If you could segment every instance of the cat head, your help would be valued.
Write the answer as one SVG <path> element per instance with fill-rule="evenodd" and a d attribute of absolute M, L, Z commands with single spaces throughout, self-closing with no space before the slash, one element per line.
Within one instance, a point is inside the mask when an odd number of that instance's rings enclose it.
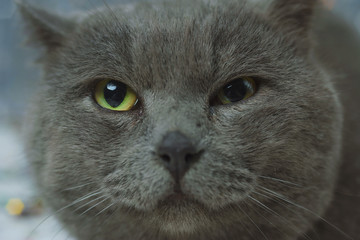
<path fill-rule="evenodd" d="M 190 6 L 177 3 L 172 6 L 127 12 L 117 8 L 99 10 L 76 20 L 63 17 L 20 3 L 20 9 L 28 26 L 31 42 L 43 47 L 42 60 L 44 68 L 44 80 L 29 124 L 28 153 L 35 166 L 39 182 L 50 205 L 56 208 L 88 193 L 99 191 L 102 202 L 78 218 L 116 208 L 139 214 L 157 226 L 171 222 L 182 223 L 186 229 L 203 224 L 237 221 L 249 222 L 242 210 L 244 206 L 252 206 L 247 214 L 256 221 L 259 216 L 254 212 L 262 206 L 256 203 L 272 204 L 271 191 L 293 199 L 317 212 L 321 212 L 327 202 L 338 157 L 341 122 L 339 103 L 331 83 L 313 58 L 309 30 L 316 1 L 294 1 L 276 0 L 263 12 L 254 10 L 249 3 L 232 1 L 210 4 L 197 2 Z M 103 107 L 100 102 L 111 88 L 122 89 L 136 99 L 128 111 L 115 111 L 109 103 Z M 291 211 L 278 207 L 284 215 L 295 216 Z M 67 192 L 63 189 L 82 186 Z M 305 218 L 314 218 L 303 214 Z"/>

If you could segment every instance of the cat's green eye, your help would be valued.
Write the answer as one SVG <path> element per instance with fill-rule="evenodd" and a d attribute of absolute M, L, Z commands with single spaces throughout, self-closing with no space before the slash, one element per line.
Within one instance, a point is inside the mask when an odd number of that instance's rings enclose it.
<path fill-rule="evenodd" d="M 96 85 L 95 92 L 95 99 L 98 104 L 102 107 L 108 109 L 116 111 L 127 111 L 133 108 L 137 104 L 138 99 L 134 91 L 129 87 L 125 84 L 121 82 L 112 80 L 102 80 Z"/>
<path fill-rule="evenodd" d="M 232 81 L 227 84 L 221 89 L 217 95 L 217 99 L 219 103 L 224 104 L 229 104 L 247 99 L 248 98 L 255 94 L 256 88 L 256 84 L 254 79 L 250 77 L 241 77 L 243 78 L 238 78 Z"/>

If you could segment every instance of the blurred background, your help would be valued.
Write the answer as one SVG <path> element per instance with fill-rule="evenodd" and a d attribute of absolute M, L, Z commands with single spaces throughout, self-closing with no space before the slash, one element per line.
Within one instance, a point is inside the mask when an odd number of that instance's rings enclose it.
<path fill-rule="evenodd" d="M 41 76 L 41 68 L 33 62 L 37 57 L 36 50 L 23 47 L 25 37 L 22 32 L 21 20 L 13 0 L 0 0 L 0 240 L 28 240 L 71 239 L 52 216 L 41 222 L 49 214 L 43 209 L 41 201 L 36 195 L 36 191 L 31 179 L 26 160 L 23 153 L 21 132 L 23 120 L 30 97 L 34 94 L 38 80 Z M 29 2 L 62 14 L 68 14 L 69 12 L 84 11 L 104 5 L 103 0 L 33 0 Z M 351 26 L 360 33 L 360 0 L 322 0 L 326 6 L 344 19 Z M 130 0 L 106 0 L 110 4 L 135 2 Z"/>

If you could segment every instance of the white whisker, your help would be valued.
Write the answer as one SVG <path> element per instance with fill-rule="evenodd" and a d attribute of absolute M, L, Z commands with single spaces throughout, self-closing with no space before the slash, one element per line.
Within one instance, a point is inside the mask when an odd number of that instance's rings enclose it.
<path fill-rule="evenodd" d="M 347 238 L 353 240 L 353 238 L 351 237 L 333 224 L 328 221 L 319 215 L 312 211 L 300 205 L 295 203 L 288 199 L 284 196 L 267 188 L 260 186 L 263 190 L 269 194 L 270 194 L 285 202 L 286 202 L 309 213 L 315 216 L 323 221 L 327 224 L 335 229 Z"/>
<path fill-rule="evenodd" d="M 95 217 L 99 215 L 105 211 L 109 208 L 113 206 L 115 203 L 115 202 L 111 204 L 106 207 L 95 215 Z"/>
<path fill-rule="evenodd" d="M 287 184 L 298 187 L 302 187 L 301 185 L 294 183 L 284 180 L 280 179 L 267 176 L 263 176 L 261 175 L 257 177 L 270 180 L 276 181 L 278 182 Z"/>
<path fill-rule="evenodd" d="M 254 208 L 253 210 L 259 215 L 263 218 L 279 231 L 281 233 L 288 236 L 288 234 L 287 234 L 282 231 L 272 222 L 262 214 Z"/>
<path fill-rule="evenodd" d="M 64 227 L 61 227 L 56 233 L 55 235 L 54 233 L 54 237 L 53 235 L 52 240 L 54 240 L 59 233 L 64 230 Z"/>
<path fill-rule="evenodd" d="M 255 201 L 258 205 L 271 213 L 280 218 L 287 223 L 291 225 L 291 229 L 295 231 L 296 233 L 300 234 L 299 230 L 296 227 L 293 223 L 284 217 L 279 214 L 278 213 L 256 199 L 250 196 L 248 196 L 251 200 Z M 262 194 L 258 193 L 254 191 L 255 194 L 260 194 L 258 195 L 264 196 L 269 198 L 269 197 Z M 306 234 L 303 235 L 308 239 L 311 240 L 311 238 Z"/>
<path fill-rule="evenodd" d="M 249 218 L 249 219 L 255 226 L 259 231 L 263 237 L 267 240 L 269 240 L 264 233 L 260 228 L 252 219 L 245 211 L 242 211 L 244 210 L 240 208 L 240 209 L 244 214 L 245 215 Z"/>
<path fill-rule="evenodd" d="M 101 196 L 99 197 L 98 197 L 82 205 L 78 207 L 74 210 L 75 212 L 80 209 L 88 205 L 93 202 L 98 200 L 99 199 L 107 197 L 105 196 Z"/>
<path fill-rule="evenodd" d="M 109 199 L 111 197 L 107 197 L 98 203 L 89 208 L 80 214 L 80 216 L 84 215 L 86 213 L 97 206 L 98 205 Z"/>
<path fill-rule="evenodd" d="M 91 182 L 84 184 L 73 187 L 67 188 L 61 191 L 67 191 L 77 189 L 82 187 L 87 186 L 96 182 L 97 181 L 91 181 Z"/>
<path fill-rule="evenodd" d="M 37 230 L 39 226 L 51 217 L 68 208 L 74 205 L 91 197 L 101 193 L 103 191 L 99 191 L 99 189 L 84 195 L 84 196 L 79 198 L 75 200 L 69 204 L 59 209 L 51 214 L 50 214 L 42 220 L 41 220 L 39 224 L 35 226 L 35 228 L 28 234 L 27 238 L 31 238 L 29 237 Z"/>

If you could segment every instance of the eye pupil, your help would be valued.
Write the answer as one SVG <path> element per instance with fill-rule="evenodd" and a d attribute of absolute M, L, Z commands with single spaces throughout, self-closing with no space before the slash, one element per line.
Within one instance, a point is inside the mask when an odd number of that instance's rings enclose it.
<path fill-rule="evenodd" d="M 225 98 L 230 102 L 236 102 L 245 99 L 254 93 L 254 87 L 250 80 L 253 81 L 252 79 L 240 78 L 242 79 L 238 79 L 234 80 L 228 84 L 223 88 L 223 93 Z"/>
<path fill-rule="evenodd" d="M 114 108 L 119 106 L 124 100 L 126 95 L 127 89 L 126 85 L 120 82 L 116 81 L 109 81 L 106 85 L 104 89 L 104 97 L 106 101 L 110 106 Z"/>
<path fill-rule="evenodd" d="M 230 83 L 223 88 L 224 94 L 225 97 L 231 102 L 236 102 L 241 100 L 245 98 L 248 91 L 248 87 L 246 84 L 246 82 L 240 79 L 236 79 L 238 80 L 235 80 Z"/>

